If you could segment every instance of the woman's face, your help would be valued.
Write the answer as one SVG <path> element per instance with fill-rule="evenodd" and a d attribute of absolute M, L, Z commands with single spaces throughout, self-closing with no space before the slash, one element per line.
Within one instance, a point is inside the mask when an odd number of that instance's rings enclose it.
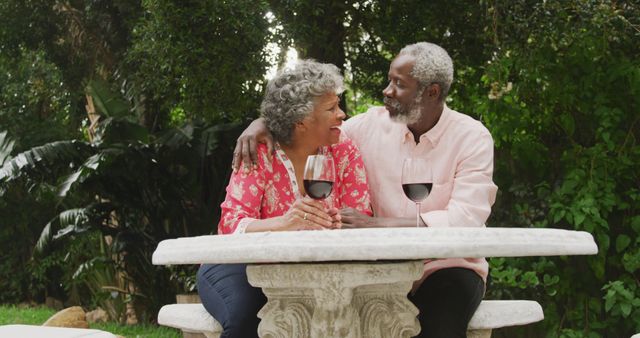
<path fill-rule="evenodd" d="M 341 131 L 339 128 L 346 116 L 339 106 L 340 99 L 335 93 L 327 93 L 315 99 L 314 109 L 310 115 L 305 118 L 302 122 L 307 129 L 301 136 L 305 142 L 313 142 L 321 146 L 325 146 L 338 143 Z"/>

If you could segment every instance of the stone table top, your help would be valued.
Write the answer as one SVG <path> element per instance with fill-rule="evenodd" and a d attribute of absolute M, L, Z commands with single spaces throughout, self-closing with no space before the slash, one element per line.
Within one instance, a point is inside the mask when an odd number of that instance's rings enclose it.
<path fill-rule="evenodd" d="M 363 261 L 390 260 L 410 260 L 430 258 L 512 257 L 570 255 L 592 255 L 599 251 L 591 233 L 547 228 L 481 228 L 477 227 L 435 228 L 423 228 L 387 228 L 349 229 L 318 231 L 265 232 L 233 235 L 212 235 L 164 240 L 158 246 L 153 255 L 152 262 L 157 265 L 216 263 L 264 263 L 297 262 Z"/>

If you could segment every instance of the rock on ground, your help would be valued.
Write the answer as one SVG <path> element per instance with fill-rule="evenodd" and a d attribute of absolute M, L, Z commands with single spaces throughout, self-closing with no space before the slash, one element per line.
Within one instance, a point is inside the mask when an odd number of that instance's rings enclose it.
<path fill-rule="evenodd" d="M 89 328 L 88 322 L 87 322 L 84 310 L 79 306 L 74 306 L 62 310 L 55 314 L 46 321 L 43 326 L 59 327 L 76 328 Z"/>
<path fill-rule="evenodd" d="M 109 318 L 107 313 L 106 312 L 106 311 L 101 308 L 96 308 L 95 310 L 87 312 L 86 315 L 86 319 L 88 323 L 94 323 L 107 322 Z"/>

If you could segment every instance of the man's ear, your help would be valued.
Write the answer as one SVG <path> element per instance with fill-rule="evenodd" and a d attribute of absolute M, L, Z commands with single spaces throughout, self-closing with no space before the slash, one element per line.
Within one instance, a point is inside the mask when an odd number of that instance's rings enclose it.
<path fill-rule="evenodd" d="M 440 96 L 441 92 L 441 88 L 439 84 L 435 83 L 433 83 L 428 86 L 425 89 L 423 93 L 423 97 L 425 97 L 425 96 L 430 100 L 438 100 Z"/>

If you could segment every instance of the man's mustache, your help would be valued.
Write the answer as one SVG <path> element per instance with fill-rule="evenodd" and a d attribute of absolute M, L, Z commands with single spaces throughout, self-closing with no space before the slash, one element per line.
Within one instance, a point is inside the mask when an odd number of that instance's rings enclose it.
<path fill-rule="evenodd" d="M 399 102 L 396 100 L 391 98 L 385 97 L 383 99 L 384 104 L 392 107 L 397 110 L 400 110 L 401 106 Z"/>

